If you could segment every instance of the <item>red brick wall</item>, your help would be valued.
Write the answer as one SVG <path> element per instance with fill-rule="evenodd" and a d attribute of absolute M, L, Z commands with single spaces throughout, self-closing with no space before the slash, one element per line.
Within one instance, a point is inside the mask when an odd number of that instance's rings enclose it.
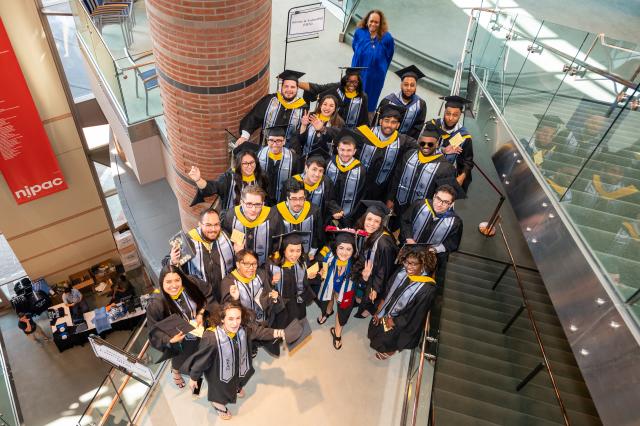
<path fill-rule="evenodd" d="M 271 0 L 210 0 L 206 1 L 172 0 L 146 0 L 146 8 L 149 19 L 155 59 L 160 75 L 159 81 L 174 169 L 185 177 L 191 165 L 199 166 L 204 178 L 215 178 L 229 167 L 225 135 L 225 127 L 237 134 L 239 121 L 258 100 L 267 93 L 269 84 L 269 70 L 247 87 L 221 94 L 195 94 L 183 85 L 199 88 L 221 88 L 243 82 L 255 76 L 269 64 L 270 51 Z M 193 209 L 188 206 L 195 192 L 195 188 L 176 175 L 174 189 L 180 205 L 181 220 L 184 228 L 191 227 L 203 205 Z"/>

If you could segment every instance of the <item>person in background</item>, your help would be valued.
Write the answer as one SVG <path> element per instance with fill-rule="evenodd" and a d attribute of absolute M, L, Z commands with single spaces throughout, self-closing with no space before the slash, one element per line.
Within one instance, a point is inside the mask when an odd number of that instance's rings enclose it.
<path fill-rule="evenodd" d="M 361 73 L 365 91 L 368 96 L 368 110 L 372 115 L 377 106 L 384 83 L 387 71 L 394 55 L 394 39 L 388 31 L 388 24 L 382 11 L 376 9 L 369 11 L 359 23 L 352 42 L 354 52 L 351 67 L 367 67 Z"/>
<path fill-rule="evenodd" d="M 42 343 L 41 340 L 46 342 L 50 340 L 38 326 L 32 318 L 31 314 L 22 312 L 18 313 L 18 327 L 30 338 L 39 343 Z"/>
<path fill-rule="evenodd" d="M 72 317 L 79 317 L 90 310 L 87 302 L 80 291 L 74 288 L 69 284 L 65 284 L 63 291 L 62 299 L 63 301 L 69 309 Z"/>
<path fill-rule="evenodd" d="M 131 283 L 124 274 L 121 274 L 116 282 L 113 284 L 112 289 L 113 291 L 111 299 L 111 303 L 117 303 L 121 300 L 125 298 L 130 296 L 135 298 L 135 289 Z"/>
<path fill-rule="evenodd" d="M 334 94 L 326 94 L 319 99 L 316 109 L 313 113 L 306 112 L 303 116 L 298 137 L 292 144 L 291 148 L 306 159 L 315 151 L 326 152 L 327 158 L 331 153 L 330 143 L 331 145 L 335 136 L 344 125 L 344 121 L 340 116 L 338 110 L 339 100 Z"/>
<path fill-rule="evenodd" d="M 409 136 L 415 139 L 419 136 L 426 119 L 427 106 L 425 100 L 416 94 L 419 79 L 426 76 L 414 64 L 395 72 L 401 79 L 400 92 L 391 93 L 381 100 L 378 110 L 376 114 L 380 113 L 386 105 L 391 104 L 404 107 L 404 112 L 401 118 L 400 124 L 398 132 Z M 375 117 L 372 126 L 376 126 Z"/>

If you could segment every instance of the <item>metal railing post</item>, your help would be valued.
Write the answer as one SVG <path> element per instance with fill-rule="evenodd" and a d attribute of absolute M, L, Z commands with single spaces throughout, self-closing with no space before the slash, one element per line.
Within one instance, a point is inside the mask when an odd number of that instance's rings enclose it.
<path fill-rule="evenodd" d="M 517 385 L 516 390 L 519 391 L 523 388 L 545 367 L 545 365 L 543 362 L 540 362 L 521 382 Z"/>
<path fill-rule="evenodd" d="M 492 287 L 492 290 L 495 290 L 500 282 L 507 272 L 508 270 L 512 265 L 506 263 L 501 273 L 495 282 Z"/>

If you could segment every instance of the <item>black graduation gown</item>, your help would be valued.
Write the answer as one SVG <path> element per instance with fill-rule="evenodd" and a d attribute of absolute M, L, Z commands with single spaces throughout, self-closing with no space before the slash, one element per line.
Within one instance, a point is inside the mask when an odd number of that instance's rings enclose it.
<path fill-rule="evenodd" d="M 301 119 L 308 106 L 302 99 L 298 98 L 292 103 L 296 103 L 300 99 L 300 106 L 295 108 L 285 108 L 281 102 L 277 99 L 277 93 L 266 95 L 258 101 L 255 105 L 240 122 L 239 127 L 239 132 L 245 131 L 251 134 L 259 128 L 262 130 L 278 125 L 288 125 L 286 136 L 286 140 L 288 141 L 296 136 L 300 127 Z"/>
<path fill-rule="evenodd" d="M 335 149 L 330 148 L 334 141 L 334 139 L 341 129 L 337 127 L 328 127 L 328 122 L 325 126 L 326 131 L 322 133 L 317 133 L 311 124 L 308 125 L 306 130 L 302 133 L 299 133 L 295 139 L 292 139 L 290 147 L 304 159 L 308 158 L 311 153 L 315 155 L 321 155 L 326 161 Z"/>
<path fill-rule="evenodd" d="M 336 202 L 334 185 L 332 181 L 328 179 L 326 175 L 314 186 L 310 186 L 305 183 L 304 182 L 304 174 L 293 175 L 293 178 L 304 183 L 305 194 L 306 199 L 316 206 L 320 208 L 320 214 L 322 218 L 323 225 L 326 225 L 330 221 L 333 214 L 339 212 L 341 209 L 340 205 Z M 283 194 L 283 199 L 287 197 Z"/>
<path fill-rule="evenodd" d="M 367 241 L 364 237 L 358 237 L 359 253 L 359 257 L 354 268 L 354 278 L 364 289 L 361 304 L 362 308 L 369 310 L 372 314 L 375 313 L 375 308 L 386 292 L 390 277 L 393 273 L 396 267 L 395 262 L 398 253 L 398 249 L 394 237 L 385 231 L 377 238 L 377 246 L 375 242 L 369 249 L 364 249 Z M 365 262 L 371 260 L 374 266 L 368 281 L 362 280 L 362 271 L 365 265 Z M 369 298 L 369 294 L 371 290 L 375 290 L 377 294 L 376 300 L 372 303 Z M 373 249 L 375 245 L 375 252 Z"/>
<path fill-rule="evenodd" d="M 286 185 L 287 179 L 301 171 L 301 163 L 300 156 L 295 152 L 287 148 L 283 148 L 281 160 L 275 160 L 269 156 L 269 149 L 266 145 L 258 152 L 258 157 L 263 173 L 267 178 L 269 183 L 267 191 L 267 205 L 273 206 L 282 200 L 282 194 Z"/>
<path fill-rule="evenodd" d="M 449 181 L 456 176 L 456 172 L 454 166 L 445 159 L 443 155 L 431 156 L 429 161 L 425 162 L 421 162 L 418 150 L 409 150 L 402 159 L 401 166 L 397 167 L 389 190 L 387 200 L 394 200 L 394 213 L 400 218 L 408 207 L 415 201 L 419 199 L 432 198 L 438 181 Z"/>
<path fill-rule="evenodd" d="M 246 348 L 246 356 L 247 370 L 242 378 L 240 374 L 240 356 L 239 333 L 229 340 L 233 345 L 232 355 L 233 359 L 221 359 L 216 328 L 209 328 L 204 332 L 198 349 L 185 361 L 182 370 L 189 375 L 192 380 L 197 381 L 205 375 L 208 387 L 208 401 L 215 402 L 221 404 L 236 403 L 237 392 L 245 386 L 255 372 L 252 362 L 251 352 L 254 340 L 265 340 L 272 339 L 274 330 L 255 323 L 251 323 L 242 327 L 246 333 L 243 344 Z M 233 375 L 226 381 L 220 380 L 220 373 L 222 365 L 233 365 Z"/>
<path fill-rule="evenodd" d="M 298 218 L 295 218 L 288 208 L 286 202 L 279 203 L 276 207 L 280 216 L 283 226 L 283 232 L 288 233 L 294 231 L 302 231 L 311 233 L 309 241 L 303 241 L 303 246 L 304 252 L 308 254 L 314 249 L 314 253 L 324 245 L 325 236 L 324 233 L 324 220 L 318 207 L 306 201 L 304 206 Z"/>
<path fill-rule="evenodd" d="M 405 104 L 401 99 L 401 93 L 392 93 L 383 98 L 379 104 L 376 117 L 385 105 L 391 104 L 404 107 L 406 110 L 401 120 L 400 125 L 399 132 L 407 135 L 417 140 L 426 120 L 426 116 L 427 108 L 425 100 L 421 98 L 416 94 L 413 95 L 413 98 L 409 104 Z M 372 125 L 376 125 L 378 123 L 372 123 Z"/>
<path fill-rule="evenodd" d="M 260 294 L 259 301 L 264 314 L 264 318 L 256 318 L 259 323 L 271 324 L 268 319 L 274 317 L 273 311 L 275 303 L 269 298 L 269 294 L 272 289 L 271 282 L 271 275 L 266 268 L 259 268 L 255 274 L 262 280 L 262 291 Z M 230 273 L 222 280 L 221 287 L 221 302 L 223 303 L 231 299 L 230 290 L 231 286 L 235 284 L 235 277 Z M 241 291 L 240 303 L 246 308 L 256 313 L 257 314 L 256 304 L 258 304 L 253 297 L 249 298 L 250 300 L 243 298 L 243 294 Z M 257 289 L 247 286 L 248 293 L 257 294 Z M 277 306 L 275 310 L 279 310 Z"/>
<path fill-rule="evenodd" d="M 436 286 L 432 283 L 411 283 L 408 277 L 404 278 L 399 286 L 393 289 L 393 284 L 400 273 L 405 273 L 402 266 L 391 278 L 389 292 L 384 298 L 391 305 L 396 301 L 404 289 L 410 285 L 419 285 L 419 288 L 409 303 L 401 310 L 393 315 L 394 327 L 390 330 L 385 332 L 382 323 L 374 326 L 373 318 L 369 325 L 368 334 L 371 348 L 380 352 L 391 352 L 414 348 L 418 346 L 426 317 L 436 298 Z"/>
<path fill-rule="evenodd" d="M 270 207 L 264 206 L 259 216 L 255 221 L 251 222 L 245 217 L 239 205 L 227 211 L 222 215 L 222 228 L 230 236 L 235 228 L 245 234 L 245 248 L 254 251 L 258 256 L 260 265 L 265 263 L 268 257 L 273 251 L 273 236 L 282 234 L 282 224 L 276 209 Z"/>
<path fill-rule="evenodd" d="M 365 192 L 362 199 L 375 200 L 384 200 L 388 193 L 390 184 L 393 178 L 396 167 L 401 161 L 408 150 L 417 148 L 417 144 L 415 140 L 405 135 L 396 133 L 384 142 L 380 140 L 382 135 L 379 127 L 370 129 L 366 126 L 362 126 L 358 128 L 364 136 L 366 141 L 365 145 L 359 149 L 357 157 L 361 162 L 366 171 Z"/>
<path fill-rule="evenodd" d="M 368 97 L 366 93 L 362 92 L 352 99 L 347 98 L 339 83 L 320 84 L 309 83 L 310 89 L 304 93 L 304 98 L 309 101 L 314 101 L 327 94 L 332 94 L 341 102 L 338 106 L 338 113 L 345 123 L 345 127 L 352 128 L 368 123 Z"/>
<path fill-rule="evenodd" d="M 328 164 L 326 175 L 334 185 L 334 200 L 340 206 L 340 210 L 344 211 L 344 217 L 340 220 L 341 226 L 351 226 L 356 219 L 359 203 L 363 196 L 365 187 L 366 177 L 366 172 L 359 160 L 353 159 L 352 163 L 345 169 L 341 169 L 338 165 L 339 160 L 337 156 Z"/>
<path fill-rule="evenodd" d="M 202 189 L 196 187 L 197 191 L 190 205 L 192 207 L 200 203 L 204 202 L 206 197 L 218 195 L 220 199 L 220 211 L 225 211 L 240 203 L 240 193 L 243 187 L 251 183 L 255 183 L 262 187 L 265 191 L 269 191 L 268 185 L 266 179 L 261 179 L 257 181 L 248 182 L 242 181 L 239 188 L 236 181 L 235 173 L 230 169 L 213 180 L 207 180 L 207 185 Z"/>
<path fill-rule="evenodd" d="M 286 267 L 282 266 L 279 268 L 281 272 L 281 277 L 279 282 L 274 284 L 275 288 L 281 296 L 284 307 L 280 312 L 275 315 L 275 319 L 273 327 L 279 329 L 284 329 L 295 319 L 301 319 L 306 318 L 306 306 L 315 299 L 315 295 L 309 286 L 307 275 L 307 267 L 304 263 Z"/>
<path fill-rule="evenodd" d="M 186 339 L 179 343 L 170 343 L 171 336 L 168 335 L 154 325 L 170 316 L 171 312 L 166 308 L 163 295 L 160 293 L 154 293 L 150 299 L 146 309 L 147 325 L 149 332 L 148 338 L 151 346 L 161 352 L 162 356 L 157 362 L 163 361 L 167 359 L 172 359 L 172 368 L 179 369 L 185 359 L 189 356 L 197 349 L 198 343 L 198 339 L 190 340 Z M 189 276 L 206 298 L 207 304 L 205 308 L 207 312 L 212 312 L 217 305 L 211 286 L 194 276 Z"/>
<path fill-rule="evenodd" d="M 431 214 L 428 207 L 432 205 L 432 200 L 419 200 L 413 203 L 405 212 L 401 221 L 401 226 L 400 241 L 403 242 L 409 238 L 413 239 L 418 243 L 432 244 L 440 254 L 442 252 L 450 253 L 456 251 L 459 246 L 462 234 L 463 226 L 461 218 L 451 209 L 447 217 L 439 219 Z M 429 206 L 425 205 L 428 201 Z"/>
<path fill-rule="evenodd" d="M 465 179 L 462 185 L 462 189 L 466 192 L 472 180 L 471 170 L 474 168 L 473 155 L 472 138 L 467 129 L 463 126 L 449 133 L 445 130 L 442 123 L 442 119 L 438 118 L 439 119 L 432 119 L 432 123 L 436 126 L 440 135 L 439 142 L 438 140 L 440 150 L 450 145 L 450 139 L 459 134 L 465 139 L 461 146 L 463 151 L 459 154 L 449 154 L 445 155 L 448 161 L 455 165 L 457 171 L 456 176 L 465 173 Z"/>

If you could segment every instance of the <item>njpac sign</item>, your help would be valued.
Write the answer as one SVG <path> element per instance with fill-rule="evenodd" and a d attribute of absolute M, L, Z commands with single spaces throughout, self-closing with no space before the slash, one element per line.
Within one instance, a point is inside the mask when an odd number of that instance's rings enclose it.
<path fill-rule="evenodd" d="M 4 76 L 0 80 L 0 169 L 18 204 L 29 202 L 65 189 L 67 186 L 43 126 L 5 29 L 0 18 L 0 76 Z"/>

